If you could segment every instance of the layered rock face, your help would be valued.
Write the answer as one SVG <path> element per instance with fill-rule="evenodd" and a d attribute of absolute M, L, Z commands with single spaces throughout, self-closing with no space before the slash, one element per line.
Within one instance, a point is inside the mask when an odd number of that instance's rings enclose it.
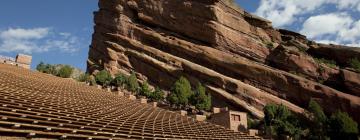
<path fill-rule="evenodd" d="M 360 121 L 360 73 L 347 67 L 347 60 L 356 57 L 360 60 L 360 50 L 356 48 L 318 44 L 308 40 L 303 35 L 285 30 L 274 29 L 269 21 L 250 14 L 225 0 L 99 0 L 100 10 L 94 13 L 95 17 L 95 32 L 89 54 L 88 65 L 88 72 L 93 73 L 104 68 L 115 74 L 120 72 L 127 73 L 135 71 L 139 80 L 147 80 L 152 84 L 159 86 L 164 89 L 169 89 L 176 79 L 182 76 L 187 77 L 194 86 L 199 82 L 204 84 L 213 97 L 215 106 L 225 106 L 230 105 L 235 109 L 244 110 L 259 118 L 264 116 L 262 109 L 268 103 L 284 104 L 295 112 L 301 113 L 311 99 L 317 100 L 324 108 L 329 113 L 334 111 L 341 110 L 348 112 L 355 120 Z M 319 64 L 313 57 L 324 58 L 332 58 L 338 63 L 340 67 L 330 67 L 324 64 Z"/>

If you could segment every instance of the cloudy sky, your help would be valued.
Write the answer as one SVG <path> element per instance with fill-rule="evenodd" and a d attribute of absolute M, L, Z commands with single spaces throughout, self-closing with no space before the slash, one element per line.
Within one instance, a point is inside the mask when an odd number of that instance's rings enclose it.
<path fill-rule="evenodd" d="M 93 30 L 93 17 L 92 13 L 97 10 L 97 0 L 3 0 L 0 6 L 0 55 L 10 56 L 14 56 L 18 53 L 32 54 L 33 58 L 33 67 L 41 61 L 54 64 L 69 64 L 85 70 L 86 68 L 86 61 Z M 330 43 L 356 46 L 360 46 L 360 0 L 235 0 L 241 7 L 252 13 L 268 19 L 272 21 L 274 26 L 278 28 L 283 28 L 299 32 L 305 35 L 310 39 L 325 43 Z"/>

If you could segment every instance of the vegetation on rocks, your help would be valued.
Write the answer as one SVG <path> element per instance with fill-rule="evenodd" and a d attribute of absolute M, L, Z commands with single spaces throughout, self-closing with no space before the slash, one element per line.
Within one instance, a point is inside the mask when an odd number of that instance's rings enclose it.
<path fill-rule="evenodd" d="M 127 85 L 126 88 L 130 91 L 137 93 L 139 89 L 139 87 L 140 87 L 135 74 L 134 72 L 128 77 L 127 81 Z"/>
<path fill-rule="evenodd" d="M 158 101 L 163 100 L 165 95 L 163 91 L 158 87 L 156 87 L 154 91 L 150 94 L 148 98 L 153 101 Z"/>
<path fill-rule="evenodd" d="M 184 107 L 188 105 L 189 101 L 189 99 L 193 93 L 192 91 L 190 82 L 184 77 L 179 77 L 181 78 L 177 81 L 175 83 L 171 90 L 171 94 L 168 96 L 168 100 L 171 104 L 176 106 L 179 107 Z"/>
<path fill-rule="evenodd" d="M 179 77 L 181 78 L 177 81 L 176 81 L 171 90 L 171 92 L 167 99 L 172 105 L 181 108 L 183 108 L 187 106 L 192 105 L 196 107 L 196 109 L 201 110 L 207 111 L 211 109 L 211 96 L 206 94 L 206 90 L 205 87 L 203 87 L 201 83 L 199 83 L 195 91 L 193 91 L 190 82 L 184 77 Z"/>
<path fill-rule="evenodd" d="M 84 82 L 89 83 L 91 82 L 91 78 L 89 74 L 87 73 L 84 73 L 80 74 L 77 80 L 80 82 Z"/>
<path fill-rule="evenodd" d="M 356 59 L 358 58 L 354 58 L 349 61 L 350 67 L 358 71 L 359 73 L 360 71 L 360 60 Z"/>
<path fill-rule="evenodd" d="M 323 58 L 314 58 L 316 62 L 320 64 L 324 64 L 332 68 L 336 68 L 337 66 L 336 61 L 332 60 L 330 60 Z"/>
<path fill-rule="evenodd" d="M 44 62 L 40 62 L 36 67 L 36 70 L 40 72 L 49 74 L 60 77 L 65 78 L 70 78 L 73 73 L 74 69 L 74 68 L 69 65 L 57 65 L 45 64 Z"/>
<path fill-rule="evenodd" d="M 148 83 L 145 81 L 145 82 L 141 84 L 139 92 L 139 95 L 147 97 L 150 97 L 151 93 L 152 93 Z"/>
<path fill-rule="evenodd" d="M 57 76 L 64 78 L 70 78 L 71 74 L 72 74 L 74 69 L 70 66 L 68 65 L 64 65 L 66 66 L 61 67 L 57 73 Z"/>
<path fill-rule="evenodd" d="M 209 111 L 211 108 L 211 96 L 210 96 L 206 94 L 206 90 L 205 87 L 203 87 L 201 83 L 199 83 L 196 90 L 192 96 L 191 98 L 191 102 L 196 108 L 200 110 L 204 110 Z"/>
<path fill-rule="evenodd" d="M 111 75 L 108 71 L 104 70 L 101 71 L 95 74 L 95 80 L 97 84 L 104 86 L 109 86 L 112 80 L 112 76 Z"/>
<path fill-rule="evenodd" d="M 43 73 L 51 74 L 55 76 L 58 74 L 58 71 L 57 71 L 55 66 L 50 64 L 46 64 L 43 62 L 41 62 L 37 65 L 36 70 Z"/>
<path fill-rule="evenodd" d="M 265 117 L 263 121 L 265 128 L 266 132 L 276 139 L 280 139 L 284 137 L 289 136 L 293 139 L 327 140 L 329 139 L 334 140 L 340 139 L 349 140 L 357 140 L 358 131 L 358 124 L 346 113 L 338 111 L 334 113 L 329 117 L 326 115 L 320 105 L 316 101 L 312 100 L 309 103 L 308 110 L 310 115 L 308 119 L 304 119 L 298 116 L 291 113 L 285 106 L 281 105 L 277 105 L 271 104 L 267 105 L 264 109 Z"/>
<path fill-rule="evenodd" d="M 267 133 L 278 138 L 280 138 L 284 136 L 291 136 L 295 138 L 299 138 L 301 133 L 301 129 L 298 121 L 293 114 L 289 111 L 287 107 L 280 105 L 268 104 L 264 109 L 265 116 L 264 121 L 265 125 L 265 129 Z"/>
<path fill-rule="evenodd" d="M 112 82 L 113 85 L 118 87 L 122 88 L 126 85 L 127 79 L 126 75 L 122 74 L 116 74 L 115 77 Z"/>

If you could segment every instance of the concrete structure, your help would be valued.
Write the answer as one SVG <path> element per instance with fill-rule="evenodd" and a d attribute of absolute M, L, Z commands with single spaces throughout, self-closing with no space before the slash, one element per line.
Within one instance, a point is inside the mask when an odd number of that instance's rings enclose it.
<path fill-rule="evenodd" d="M 259 130 L 255 129 L 249 129 L 248 132 L 249 135 L 252 136 L 258 136 L 259 134 Z"/>
<path fill-rule="evenodd" d="M 239 131 L 243 132 L 247 132 L 247 113 L 243 112 L 234 111 L 230 111 L 226 108 L 213 108 L 213 113 L 214 113 L 209 120 L 209 122 L 211 122 L 225 127 L 235 131 L 235 132 L 239 132 Z"/>
<path fill-rule="evenodd" d="M 140 99 L 140 103 L 143 104 L 147 104 L 147 99 L 142 99 L 144 98 Z"/>
<path fill-rule="evenodd" d="M 18 66 L 26 69 L 30 69 L 31 68 L 32 56 L 22 54 L 18 54 L 16 57 L 16 58 L 9 57 L 5 56 L 0 56 L 0 63 L 12 65 Z"/>
<path fill-rule="evenodd" d="M 181 116 L 186 116 L 187 115 L 187 111 L 183 110 L 180 111 Z"/>
<path fill-rule="evenodd" d="M 206 120 L 206 116 L 204 115 L 196 115 L 195 118 L 196 120 L 202 122 L 200 121 L 205 121 Z"/>

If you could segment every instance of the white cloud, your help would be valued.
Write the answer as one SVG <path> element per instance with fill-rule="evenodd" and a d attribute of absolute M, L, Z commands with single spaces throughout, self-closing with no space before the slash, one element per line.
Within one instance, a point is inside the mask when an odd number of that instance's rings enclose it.
<path fill-rule="evenodd" d="M 335 13 L 331 13 L 329 14 L 319 15 L 313 16 L 309 18 L 304 22 L 302 30 L 299 32 L 306 35 L 310 38 L 314 38 L 318 36 L 321 36 L 331 34 L 337 34 L 341 32 L 339 31 L 345 28 L 348 29 L 353 22 L 352 18 L 348 15 L 344 13 L 339 13 L 341 14 Z"/>
<path fill-rule="evenodd" d="M 310 17 L 304 22 L 302 30 L 300 32 L 305 35 L 311 39 L 313 39 L 321 43 L 330 44 L 328 43 L 335 44 L 339 44 L 343 45 L 356 46 L 360 47 L 359 45 L 360 43 L 360 20 L 356 21 L 349 15 L 345 13 L 328 13 L 330 14 L 325 14 L 313 16 Z"/>
<path fill-rule="evenodd" d="M 270 20 L 272 21 L 274 26 L 277 27 L 283 27 L 289 25 L 290 25 L 301 18 L 300 16 L 307 14 L 310 14 L 322 8 L 327 4 L 331 4 L 335 5 L 338 10 L 351 10 L 360 12 L 360 0 L 261 0 L 260 5 L 256 11 L 255 14 Z"/>
<path fill-rule="evenodd" d="M 48 28 L 43 28 L 25 29 L 18 28 L 16 29 L 11 28 L 6 31 L 2 32 L 1 31 L 0 37 L 3 39 L 39 39 L 43 38 L 49 34 L 50 29 Z"/>
<path fill-rule="evenodd" d="M 257 9 L 255 14 L 259 15 L 272 21 L 275 27 L 279 27 L 288 25 L 296 21 L 296 17 L 297 15 L 301 15 L 315 10 L 320 6 L 326 2 L 326 0 L 261 0 L 260 7 Z"/>
<path fill-rule="evenodd" d="M 0 31 L 0 52 L 8 52 L 29 53 L 27 54 L 35 53 L 39 53 L 53 51 L 59 51 L 69 53 L 75 52 L 80 48 L 77 48 L 78 44 L 78 38 L 74 36 L 69 33 L 57 33 L 53 32 L 51 28 L 39 28 L 27 29 L 19 28 L 13 29 L 15 28 L 10 28 L 4 31 Z"/>

